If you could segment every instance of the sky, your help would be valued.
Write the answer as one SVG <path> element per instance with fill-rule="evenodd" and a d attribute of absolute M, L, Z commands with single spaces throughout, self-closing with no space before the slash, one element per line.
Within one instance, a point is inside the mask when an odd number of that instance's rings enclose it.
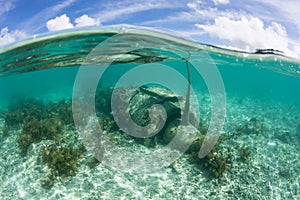
<path fill-rule="evenodd" d="M 89 26 L 105 26 L 121 24 L 149 27 L 165 30 L 171 30 L 177 34 L 191 39 L 201 43 L 205 43 L 222 47 L 253 52 L 257 49 L 270 48 L 283 51 L 287 55 L 295 58 L 300 59 L 300 0 L 294 0 L 185 0 L 76 0 L 0 0 L 0 46 L 9 45 L 10 43 L 17 42 L 23 39 L 34 37 L 34 35 L 66 29 Z"/>

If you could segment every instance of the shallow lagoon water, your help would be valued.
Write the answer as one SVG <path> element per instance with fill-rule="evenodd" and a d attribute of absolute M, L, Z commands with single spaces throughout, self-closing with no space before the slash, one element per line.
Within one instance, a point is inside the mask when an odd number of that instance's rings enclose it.
<path fill-rule="evenodd" d="M 107 28 L 70 31 L 42 36 L 7 47 L 0 52 L 1 75 L 0 79 L 1 97 L 0 167 L 1 199 L 105 199 L 118 198 L 157 199 L 165 198 L 172 199 L 235 199 L 239 198 L 250 199 L 298 199 L 300 195 L 299 159 L 300 123 L 300 63 L 296 60 L 273 54 L 253 54 L 245 52 L 237 52 L 196 43 L 157 31 L 135 28 Z M 148 139 L 135 139 L 124 134 L 112 122 L 109 99 L 110 91 L 121 77 L 136 67 L 157 64 L 174 69 L 187 80 L 186 60 L 197 64 L 190 66 L 191 87 L 197 96 L 200 122 L 198 138 L 209 127 L 211 113 L 211 96 L 202 75 L 197 72 L 196 67 L 216 67 L 222 77 L 226 95 L 226 114 L 224 127 L 220 133 L 220 138 L 213 156 L 202 160 L 187 152 L 170 165 L 150 173 L 131 173 L 119 171 L 93 159 L 93 154 L 82 147 L 80 135 L 69 118 L 73 117 L 71 107 L 75 80 L 80 67 L 88 67 L 92 63 L 86 58 L 93 58 L 92 54 L 100 43 L 117 35 L 121 35 L 103 51 L 98 52 L 97 61 L 93 60 L 92 64 L 97 63 L 97 67 L 113 61 L 103 74 L 99 82 L 95 101 L 98 120 L 108 136 L 114 143 L 132 151 L 150 152 L 165 145 L 163 140 L 164 136 L 159 136 Z M 179 83 L 172 75 L 164 75 L 177 90 L 176 94 L 185 101 L 187 85 Z M 165 101 L 157 89 L 160 85 L 149 86 L 166 106 L 170 100 Z M 151 78 L 154 74 L 143 74 L 135 79 Z M 137 50 L 127 52 L 125 50 L 132 47 Z M 125 89 L 134 85 L 130 84 L 121 86 Z M 143 93 L 141 97 L 152 99 L 147 96 Z M 37 117 L 36 124 L 31 122 Z M 60 154 L 58 159 L 53 153 Z M 23 141 L 28 136 L 32 138 Z"/>

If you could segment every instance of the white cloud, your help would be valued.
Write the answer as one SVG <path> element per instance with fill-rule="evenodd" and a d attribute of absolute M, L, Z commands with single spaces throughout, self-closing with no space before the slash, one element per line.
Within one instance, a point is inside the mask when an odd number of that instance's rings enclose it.
<path fill-rule="evenodd" d="M 233 18 L 240 18 L 240 16 L 247 16 L 248 14 L 241 9 L 237 10 L 229 9 L 221 10 L 216 6 L 212 7 L 204 1 L 197 1 L 186 4 L 188 5 L 186 6 L 191 9 L 191 11 L 195 17 L 197 17 L 207 21 L 222 16 Z"/>
<path fill-rule="evenodd" d="M 123 16 L 127 16 L 136 13 L 144 11 L 151 10 L 169 8 L 174 8 L 182 6 L 184 6 L 181 1 L 177 1 L 175 0 L 171 2 L 166 0 L 149 0 L 145 1 L 133 0 L 131 1 L 122 1 L 114 2 L 116 1 L 111 1 L 112 3 L 106 5 L 105 9 L 104 10 L 97 14 L 97 17 L 101 19 L 101 21 L 106 22 L 114 20 Z"/>
<path fill-rule="evenodd" d="M 264 1 L 258 0 L 252 0 L 258 2 L 264 5 L 267 7 L 271 8 L 273 12 L 280 20 L 284 20 L 288 22 L 292 22 L 296 26 L 298 30 L 298 34 L 300 35 L 300 13 L 299 15 L 300 1 L 298 0 L 290 0 L 286 1 L 278 0 L 262 0 Z"/>
<path fill-rule="evenodd" d="M 230 0 L 213 0 L 213 1 L 215 5 L 222 4 L 226 4 L 230 3 Z"/>
<path fill-rule="evenodd" d="M 75 19 L 75 25 L 71 22 L 69 17 L 65 14 L 62 15 L 54 18 L 55 19 L 50 19 L 46 24 L 48 30 L 50 31 L 54 31 L 72 28 L 77 27 L 92 26 L 96 26 L 100 25 L 100 21 L 97 19 L 92 18 L 85 14 Z"/>
<path fill-rule="evenodd" d="M 72 28 L 74 27 L 72 23 L 70 22 L 70 18 L 65 14 L 64 14 L 60 16 L 55 18 L 48 21 L 47 21 L 46 25 L 49 31 L 54 31 L 61 30 L 65 29 Z"/>
<path fill-rule="evenodd" d="M 15 1 L 13 0 L 0 0 L 0 9 L 1 7 L 0 12 L 0 16 L 7 12 L 11 10 L 15 7 L 14 4 Z"/>
<path fill-rule="evenodd" d="M 229 41 L 231 45 L 235 46 L 238 48 L 243 49 L 249 51 L 253 51 L 260 48 L 271 48 L 284 51 L 287 55 L 294 55 L 289 48 L 289 42 L 287 34 L 285 27 L 278 23 L 274 22 L 267 26 L 266 27 L 263 21 L 256 17 L 247 17 L 243 16 L 239 19 L 233 19 L 226 17 L 217 17 L 214 22 L 214 24 L 206 25 L 200 24 L 196 24 L 197 27 L 200 28 L 206 32 L 211 36 L 216 37 L 220 39 Z"/>
<path fill-rule="evenodd" d="M 180 7 L 186 7 L 190 10 L 185 11 L 175 12 L 168 16 L 164 18 L 161 18 L 150 21 L 144 22 L 141 24 L 146 25 L 152 25 L 163 24 L 166 26 L 171 23 L 176 23 L 180 22 L 189 23 L 196 23 L 200 21 L 204 21 L 208 20 L 213 19 L 219 16 L 237 16 L 241 13 L 227 12 L 225 12 L 217 9 L 217 7 L 211 7 L 204 1 L 199 1 L 201 0 L 197 1 L 193 1 L 179 6 Z M 225 1 L 223 0 L 216 0 L 219 1 Z"/>
<path fill-rule="evenodd" d="M 83 15 L 82 16 L 75 19 L 76 27 L 92 26 L 99 26 L 100 24 L 100 20 L 92 18 L 85 14 Z"/>
<path fill-rule="evenodd" d="M 35 33 L 41 30 L 44 26 L 46 21 L 50 18 L 55 16 L 63 10 L 68 7 L 72 5 L 77 0 L 65 0 L 63 1 L 58 2 L 60 3 L 53 5 L 55 6 L 48 7 L 42 10 L 38 13 L 22 24 L 22 29 L 24 29 L 27 31 L 25 32 Z"/>
<path fill-rule="evenodd" d="M 266 0 L 262 1 L 258 0 L 249 1 L 239 0 L 232 1 L 228 0 L 195 0 L 186 3 L 186 7 L 190 10 L 182 10 L 173 13 L 164 18 L 154 20 L 145 22 L 142 24 L 166 27 L 176 24 L 176 30 L 181 32 L 185 35 L 193 37 L 202 42 L 209 42 L 214 45 L 249 51 L 254 51 L 259 48 L 272 48 L 284 51 L 286 55 L 300 58 L 300 32 L 295 29 L 300 30 L 300 17 L 299 13 L 300 1 L 293 0 L 289 1 L 273 0 Z M 199 28 L 199 33 L 189 26 L 192 22 Z"/>
<path fill-rule="evenodd" d="M 27 37 L 27 34 L 25 32 L 17 30 L 10 32 L 8 28 L 6 27 L 4 28 L 2 28 L 0 34 L 0 46 L 6 45 L 10 43 L 14 42 L 18 40 L 23 39 Z"/>
<path fill-rule="evenodd" d="M 296 39 L 293 39 L 289 38 L 289 45 L 290 49 L 295 53 L 293 54 L 297 54 L 295 56 L 291 55 L 293 57 L 300 59 L 300 38 Z"/>
<path fill-rule="evenodd" d="M 60 2 L 62 3 L 57 4 L 54 6 L 50 8 L 51 12 L 58 12 L 65 8 L 69 6 L 77 0 L 66 0 L 64 1 Z"/>

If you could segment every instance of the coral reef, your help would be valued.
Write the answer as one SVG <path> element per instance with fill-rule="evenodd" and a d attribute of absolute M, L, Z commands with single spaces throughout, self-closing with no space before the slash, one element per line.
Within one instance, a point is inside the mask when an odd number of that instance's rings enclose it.
<path fill-rule="evenodd" d="M 229 155 L 226 157 L 219 153 L 218 150 L 220 143 L 225 140 L 221 138 L 220 138 L 208 155 L 201 159 L 198 157 L 198 153 L 200 149 L 205 138 L 205 135 L 202 135 L 196 139 L 191 145 L 187 152 L 188 153 L 190 154 L 190 158 L 191 162 L 200 166 L 207 170 L 212 176 L 216 178 L 220 177 L 225 173 L 229 166 L 228 163 L 228 159 Z"/>
<path fill-rule="evenodd" d="M 241 160 L 244 162 L 248 160 L 250 157 L 251 151 L 249 146 L 243 146 L 239 148 L 238 151 L 240 159 Z"/>
<path fill-rule="evenodd" d="M 20 149 L 22 154 L 26 154 L 27 150 L 32 143 L 37 143 L 43 140 L 57 140 L 58 135 L 61 133 L 65 125 L 73 124 L 73 120 L 71 103 L 64 100 L 54 103 L 50 102 L 46 103 L 40 100 L 28 98 L 29 99 L 25 99 L 12 101 L 4 115 L 5 124 L 3 129 L 7 135 L 9 129 L 17 125 L 19 126 L 22 125 L 22 130 L 18 138 L 18 145 Z"/>
<path fill-rule="evenodd" d="M 115 122 L 116 121 L 112 120 L 110 116 L 103 114 L 99 116 L 99 123 L 102 129 L 102 130 L 110 132 L 114 131 L 118 131 L 119 129 L 119 128 Z"/>
<path fill-rule="evenodd" d="M 26 154 L 27 150 L 32 143 L 36 143 L 41 141 L 44 140 L 53 140 L 57 139 L 58 135 L 62 131 L 63 125 L 59 118 L 57 118 L 53 117 L 53 118 L 46 119 L 41 121 L 35 118 L 27 118 L 23 125 L 23 127 L 18 139 L 18 145 L 20 149 L 23 154 Z"/>
<path fill-rule="evenodd" d="M 95 103 L 96 111 L 98 116 L 103 114 L 113 119 L 111 113 L 111 97 L 113 90 L 113 88 L 101 88 L 96 92 L 95 99 Z"/>
<path fill-rule="evenodd" d="M 43 101 L 29 98 L 17 101 L 13 101 L 9 106 L 8 110 L 4 114 L 5 125 L 10 126 L 18 125 L 23 123 L 29 118 L 33 118 L 39 120 L 43 120 L 49 118 L 56 117 L 60 119 L 64 124 L 70 124 L 74 123 L 73 120 L 71 103 L 64 100 L 62 100 L 56 103 L 44 103 Z"/>
<path fill-rule="evenodd" d="M 77 134 L 72 130 L 71 135 L 65 135 L 64 130 L 67 130 L 65 125 L 71 125 L 69 127 L 74 127 L 71 103 L 64 100 L 55 103 L 51 102 L 45 103 L 42 101 L 34 99 L 26 99 L 19 101 L 13 101 L 4 115 L 5 124 L 3 129 L 7 134 L 10 128 L 17 126 L 22 128 L 17 140 L 19 149 L 20 149 L 22 155 L 26 155 L 29 147 L 34 143 L 38 143 L 47 140 L 52 140 L 51 145 L 47 145 L 40 153 L 43 162 L 50 169 L 50 173 L 45 178 L 41 180 L 41 185 L 45 188 L 50 188 L 55 184 L 57 177 L 66 177 L 73 176 L 77 170 L 79 158 L 82 158 L 83 154 L 86 150 L 79 139 Z M 108 127 L 112 126 L 110 119 L 104 123 L 106 123 Z M 96 165 L 97 161 L 93 161 L 92 165 Z"/>
<path fill-rule="evenodd" d="M 198 127 L 198 129 L 202 135 L 205 135 L 207 133 L 208 129 L 207 125 L 205 124 L 203 124 L 205 123 L 200 120 Z"/>
<path fill-rule="evenodd" d="M 4 117 L 5 123 L 8 126 L 12 126 L 16 125 L 21 124 L 25 121 L 25 119 L 29 117 L 34 118 L 40 120 L 48 117 L 49 112 L 46 112 L 46 108 L 43 102 L 39 100 L 33 99 L 21 99 L 23 100 L 16 101 L 12 101 L 8 108 L 8 110 L 4 113 Z"/>
<path fill-rule="evenodd" d="M 88 159 L 87 164 L 87 166 L 91 168 L 94 168 L 100 164 L 100 161 L 94 157 L 92 156 Z"/>
<path fill-rule="evenodd" d="M 85 153 L 85 148 L 82 146 L 75 148 L 70 144 L 62 144 L 56 143 L 45 147 L 41 155 L 42 155 L 42 159 L 45 165 L 49 167 L 51 170 L 50 174 L 48 174 L 47 178 L 42 180 L 41 185 L 42 183 L 42 186 L 47 188 L 53 186 L 53 185 L 57 176 L 67 178 L 65 177 L 74 176 L 79 164 L 78 162 L 83 156 L 84 151 Z"/>
<path fill-rule="evenodd" d="M 186 152 L 189 154 L 191 154 L 193 159 L 198 159 L 198 153 L 205 138 L 205 135 L 200 135 L 197 139 L 193 141 L 189 148 Z M 197 157 L 194 157 L 195 156 Z"/>
<path fill-rule="evenodd" d="M 204 166 L 207 167 L 207 168 L 214 177 L 218 177 L 222 176 L 224 172 L 225 172 L 228 167 L 227 163 L 227 159 L 223 156 L 220 154 L 216 152 L 210 152 L 204 159 Z"/>
<path fill-rule="evenodd" d="M 58 177 L 67 177 L 74 176 L 79 166 L 79 161 L 83 156 L 85 149 L 73 130 L 69 133 L 72 135 L 65 136 L 68 127 L 74 127 L 72 108 L 71 103 L 65 100 L 53 103 L 45 103 L 39 100 L 29 99 L 18 103 L 13 103 L 5 114 L 5 128 L 16 125 L 22 125 L 22 130 L 19 135 L 18 142 L 19 148 L 24 155 L 32 143 L 36 143 L 46 140 L 52 140 L 51 145 L 47 145 L 40 153 L 43 163 L 50 169 L 50 173 L 41 181 L 41 185 L 45 188 L 51 188 L 56 182 Z M 149 148 L 154 148 L 158 145 L 164 145 L 170 142 L 174 138 L 181 123 L 181 119 L 182 115 L 180 107 L 180 103 L 184 103 L 185 99 L 172 93 L 168 90 L 164 88 L 152 87 L 139 87 L 130 98 L 129 107 L 127 107 L 127 116 L 122 105 L 118 105 L 117 113 L 112 113 L 111 108 L 111 100 L 112 88 L 104 89 L 99 93 L 96 94 L 96 110 L 100 125 L 105 132 L 106 136 L 121 146 L 125 139 L 129 140 L 133 139 L 136 143 L 141 144 Z M 207 130 L 207 125 L 202 122 L 196 123 L 195 113 L 190 111 L 188 119 L 190 125 L 197 128 L 197 139 L 193 141 L 186 153 L 188 153 L 192 162 L 208 172 L 213 177 L 218 178 L 222 176 L 229 168 L 231 161 L 231 153 L 223 148 L 219 148 L 221 143 L 231 138 L 226 134 L 222 135 L 208 155 L 201 159 L 198 157 L 198 153 L 203 143 Z M 156 136 L 141 138 L 136 138 L 121 132 L 126 130 L 120 130 L 116 122 L 118 119 L 125 120 L 129 117 L 139 126 L 146 126 L 150 123 L 149 108 L 157 103 L 164 107 L 167 115 L 166 123 Z M 265 129 L 264 123 L 255 118 L 251 118 L 247 123 L 239 127 L 233 135 L 235 137 L 241 134 L 257 134 L 262 133 Z M 234 149 L 238 151 L 239 159 L 244 162 L 249 160 L 251 152 L 249 147 L 242 146 Z M 117 93 L 123 100 L 129 97 L 125 96 L 131 88 L 122 87 L 117 89 Z M 99 164 L 98 160 L 91 156 L 86 159 L 86 165 L 92 168 Z M 154 117 L 161 121 L 159 114 L 154 113 Z M 112 114 L 118 115 L 118 118 L 114 118 Z M 127 129 L 131 131 L 131 126 Z M 154 131 L 158 128 L 154 126 Z M 80 111 L 76 114 L 81 115 Z"/>
<path fill-rule="evenodd" d="M 246 134 L 260 134 L 264 132 L 265 130 L 265 126 L 263 122 L 254 117 L 253 117 L 246 123 L 242 126 L 238 127 L 237 131 L 236 129 L 237 135 Z"/>
<path fill-rule="evenodd" d="M 10 110 L 12 111 L 5 112 L 4 117 L 5 122 L 7 127 L 15 125 L 22 123 L 23 123 L 24 117 L 25 119 L 24 113 L 18 110 Z"/>
<path fill-rule="evenodd" d="M 71 102 L 68 102 L 64 99 L 56 103 L 50 103 L 47 107 L 48 112 L 53 113 L 51 114 L 57 117 L 61 119 L 60 120 L 65 124 L 69 124 L 73 125 L 74 123 L 72 111 L 72 106 Z"/>

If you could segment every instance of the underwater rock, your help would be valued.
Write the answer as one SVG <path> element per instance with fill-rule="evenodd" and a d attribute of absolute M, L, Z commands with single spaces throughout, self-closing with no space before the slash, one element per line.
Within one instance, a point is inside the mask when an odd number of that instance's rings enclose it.
<path fill-rule="evenodd" d="M 180 106 L 178 100 L 179 97 L 168 90 L 163 88 L 155 87 L 156 88 L 145 87 L 141 87 L 139 91 L 131 98 L 130 105 L 130 113 L 131 115 L 133 120 L 138 124 L 142 126 L 143 126 L 147 125 L 150 121 L 149 116 L 149 110 L 148 110 L 152 105 L 157 104 L 162 105 L 166 111 L 167 113 L 168 119 L 171 120 L 178 118 L 181 116 L 181 111 Z"/>
<path fill-rule="evenodd" d="M 175 136 L 177 134 L 178 128 L 180 124 L 180 120 L 178 119 L 176 119 L 169 123 L 169 124 L 166 128 L 163 134 L 163 139 L 165 143 L 169 143 Z"/>
<path fill-rule="evenodd" d="M 137 126 L 144 127 L 150 124 L 156 124 L 153 122 L 158 122 L 156 126 L 149 127 L 149 133 L 157 131 L 159 126 L 164 125 L 160 132 L 162 132 L 171 121 L 182 118 L 182 108 L 185 103 L 185 98 L 165 88 L 156 86 L 142 86 L 138 88 L 132 87 L 126 87 L 108 88 L 97 91 L 95 104 L 98 118 L 109 118 L 115 121 L 119 127 L 124 131 L 128 131 L 133 130 L 134 126 L 131 124 L 136 124 Z M 199 123 L 196 117 L 197 115 L 192 108 L 189 111 L 189 123 L 198 128 Z M 154 117 L 151 122 L 151 114 Z M 121 128 L 120 125 L 125 125 Z M 164 122 L 166 124 L 160 124 Z M 106 127 L 101 127 L 105 129 Z"/>
<path fill-rule="evenodd" d="M 179 101 L 184 100 L 168 90 L 160 87 L 141 87 L 134 91 L 130 88 L 119 88 L 115 89 L 116 95 L 119 99 L 118 104 L 113 113 L 115 119 L 118 125 L 122 124 L 124 125 L 122 130 L 126 132 L 135 131 L 135 125 L 141 127 L 145 127 L 151 123 L 151 125 L 146 129 L 147 133 L 143 133 L 145 138 L 156 132 L 156 133 L 160 133 L 163 131 L 167 124 L 181 117 L 181 111 Z M 162 113 L 160 109 L 156 107 L 153 107 L 153 105 L 158 105 L 163 106 L 166 116 Z M 149 116 L 151 113 L 152 117 L 152 121 Z M 153 109 L 150 114 L 149 109 Z M 166 124 L 163 124 L 165 120 Z M 167 119 L 163 118 L 167 117 Z"/>
<path fill-rule="evenodd" d="M 177 132 L 185 133 L 178 136 L 175 142 L 171 146 L 181 148 L 192 141 L 194 135 L 199 135 L 199 120 L 197 120 L 197 115 L 193 108 L 189 109 L 188 114 L 189 125 L 181 125 L 182 121 L 182 108 L 185 104 L 185 98 L 163 87 L 155 86 L 142 86 L 138 88 L 134 87 L 121 87 L 102 89 L 96 94 L 96 106 L 97 114 L 101 128 L 106 131 L 113 133 L 117 133 L 124 132 L 138 143 L 150 148 L 154 147 L 158 144 L 168 144 L 176 136 Z"/>
<path fill-rule="evenodd" d="M 150 123 L 149 113 L 149 109 L 153 105 L 157 104 L 163 106 L 166 112 L 166 116 L 167 118 L 164 127 L 161 132 L 168 134 L 167 133 L 166 128 L 172 129 L 173 127 L 177 127 L 181 124 L 181 120 L 183 112 L 180 104 L 185 105 L 185 98 L 173 93 L 169 90 L 164 88 L 158 87 L 141 87 L 139 91 L 133 97 L 130 102 L 130 113 L 134 121 L 139 125 L 144 126 Z M 195 127 L 199 126 L 194 110 L 189 110 L 189 124 Z M 163 137 L 168 138 L 168 135 Z M 156 116 L 159 117 L 159 115 Z"/>

